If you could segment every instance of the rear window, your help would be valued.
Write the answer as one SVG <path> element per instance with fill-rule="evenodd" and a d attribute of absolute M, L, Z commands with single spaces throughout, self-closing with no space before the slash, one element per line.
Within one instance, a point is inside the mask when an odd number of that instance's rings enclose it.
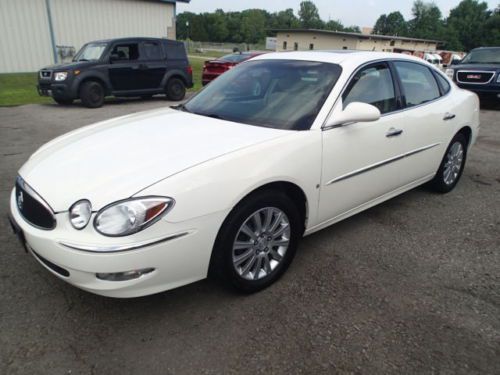
<path fill-rule="evenodd" d="M 162 59 L 162 53 L 160 44 L 156 42 L 144 42 L 143 45 L 143 54 L 142 58 L 148 60 L 158 60 Z"/>
<path fill-rule="evenodd" d="M 395 62 L 394 64 L 401 81 L 406 101 L 406 106 L 409 107 L 416 106 L 433 100 L 440 97 L 439 87 L 434 76 L 428 67 L 416 63 L 408 62 Z"/>
<path fill-rule="evenodd" d="M 243 61 L 249 58 L 251 56 L 247 54 L 231 54 L 221 57 L 220 60 L 221 60 L 229 62 L 238 63 Z"/>

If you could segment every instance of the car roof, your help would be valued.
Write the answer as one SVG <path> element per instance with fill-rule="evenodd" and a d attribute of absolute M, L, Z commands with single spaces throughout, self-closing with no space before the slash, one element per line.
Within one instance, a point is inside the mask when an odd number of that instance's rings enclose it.
<path fill-rule="evenodd" d="M 360 65 L 371 61 L 382 60 L 395 60 L 393 59 L 404 60 L 427 64 L 423 59 L 413 56 L 400 53 L 366 51 L 352 50 L 315 50 L 313 51 L 301 51 L 279 52 L 264 54 L 255 57 L 252 61 L 259 60 L 275 59 L 298 60 L 323 62 L 341 65 Z"/>
<path fill-rule="evenodd" d="M 142 37 L 126 37 L 122 38 L 118 38 L 108 39 L 89 41 L 88 43 L 101 43 L 120 42 L 143 41 L 165 41 L 173 43 L 183 43 L 173 40 L 164 38 Z"/>

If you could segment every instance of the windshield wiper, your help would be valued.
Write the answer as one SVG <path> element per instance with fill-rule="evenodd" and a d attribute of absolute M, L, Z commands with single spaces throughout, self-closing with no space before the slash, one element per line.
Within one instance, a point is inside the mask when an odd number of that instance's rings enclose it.
<path fill-rule="evenodd" d="M 186 108 L 185 104 L 177 104 L 179 105 L 174 105 L 169 108 L 171 108 L 177 110 L 183 111 L 185 112 L 189 112 L 190 114 L 190 111 Z"/>
<path fill-rule="evenodd" d="M 81 59 L 77 60 L 79 61 L 90 61 L 90 60 L 83 58 Z"/>

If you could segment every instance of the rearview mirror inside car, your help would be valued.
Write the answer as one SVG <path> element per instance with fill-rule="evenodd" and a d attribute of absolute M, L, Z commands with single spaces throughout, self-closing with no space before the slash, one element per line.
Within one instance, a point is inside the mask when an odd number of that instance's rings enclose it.
<path fill-rule="evenodd" d="M 336 126 L 340 126 L 355 122 L 369 122 L 378 120 L 380 118 L 381 114 L 378 108 L 372 105 L 366 103 L 358 102 L 353 102 L 348 104 L 344 110 L 338 114 L 329 119 L 326 125 L 328 127 Z"/>

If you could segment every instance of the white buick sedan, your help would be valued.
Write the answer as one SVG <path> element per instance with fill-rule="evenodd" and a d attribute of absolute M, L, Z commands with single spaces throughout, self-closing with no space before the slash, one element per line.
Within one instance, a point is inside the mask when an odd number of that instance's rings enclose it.
<path fill-rule="evenodd" d="M 214 275 L 241 291 L 252 292 L 265 288 L 277 280 L 290 265 L 301 238 L 427 182 L 438 192 L 447 193 L 455 187 L 463 171 L 468 150 L 477 137 L 479 125 L 479 102 L 475 94 L 460 89 L 438 70 L 422 60 L 398 54 L 367 52 L 329 52 L 311 51 L 267 54 L 239 65 L 220 77 L 183 105 L 130 115 L 95 124 L 64 135 L 41 147 L 20 170 L 10 201 L 12 226 L 27 249 L 41 265 L 60 278 L 89 292 L 112 297 L 135 297 L 164 291 Z"/>

